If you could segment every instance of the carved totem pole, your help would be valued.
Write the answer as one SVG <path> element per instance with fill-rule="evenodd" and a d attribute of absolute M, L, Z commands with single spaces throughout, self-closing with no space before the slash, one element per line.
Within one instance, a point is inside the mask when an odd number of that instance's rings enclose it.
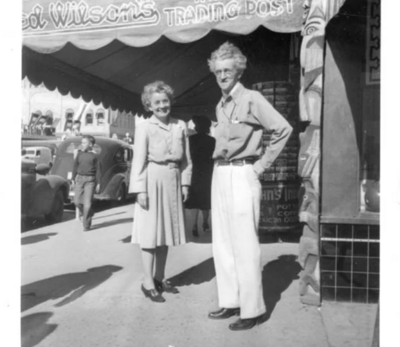
<path fill-rule="evenodd" d="M 319 214 L 320 166 L 321 144 L 320 137 L 322 102 L 324 54 L 325 28 L 328 22 L 339 10 L 345 0 L 304 0 L 304 21 L 303 28 L 301 33 L 303 37 L 300 56 L 301 72 L 301 86 L 299 98 L 300 110 L 300 121 L 307 126 L 304 132 L 300 134 L 300 147 L 298 173 L 302 180 L 302 185 L 300 191 L 300 204 L 299 219 L 303 226 L 303 231 L 299 247 L 299 260 L 303 270 L 300 276 L 300 283 L 299 290 L 302 303 L 319 305 L 320 301 L 319 258 Z"/>

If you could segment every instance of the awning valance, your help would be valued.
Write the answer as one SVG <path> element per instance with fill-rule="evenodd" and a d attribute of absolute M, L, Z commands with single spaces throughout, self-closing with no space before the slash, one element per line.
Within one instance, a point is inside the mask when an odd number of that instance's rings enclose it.
<path fill-rule="evenodd" d="M 158 0 L 83 0 L 77 1 L 55 0 L 24 0 L 22 24 L 23 28 L 23 44 L 39 52 L 46 53 L 54 52 L 60 49 L 68 42 L 79 48 L 87 50 L 93 50 L 104 46 L 116 39 L 128 46 L 141 47 L 155 43 L 162 35 L 173 41 L 183 43 L 195 41 L 206 36 L 212 29 L 237 34 L 248 34 L 258 27 L 263 26 L 275 32 L 295 32 L 301 30 L 304 9 L 303 8 L 304 0 Z"/>

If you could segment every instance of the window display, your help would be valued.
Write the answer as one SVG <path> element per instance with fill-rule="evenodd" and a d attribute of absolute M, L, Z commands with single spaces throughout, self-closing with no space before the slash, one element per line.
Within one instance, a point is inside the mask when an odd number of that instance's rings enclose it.
<path fill-rule="evenodd" d="M 364 103 L 362 125 L 362 137 L 361 158 L 360 162 L 361 168 L 360 172 L 361 176 L 360 197 L 360 208 L 361 212 L 367 211 L 376 213 L 379 212 L 380 198 L 380 91 L 379 86 L 373 87 L 366 87 L 364 91 Z"/>

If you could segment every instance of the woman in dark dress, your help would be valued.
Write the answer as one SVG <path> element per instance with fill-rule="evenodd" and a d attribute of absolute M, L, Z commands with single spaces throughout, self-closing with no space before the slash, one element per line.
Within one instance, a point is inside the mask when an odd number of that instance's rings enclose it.
<path fill-rule="evenodd" d="M 192 181 L 189 190 L 189 198 L 184 205 L 188 209 L 195 209 L 195 223 L 192 230 L 194 236 L 199 236 L 197 227 L 198 213 L 201 209 L 203 216 L 203 231 L 210 231 L 209 222 L 209 215 L 211 207 L 211 183 L 213 171 L 213 161 L 212 157 L 215 147 L 215 139 L 208 135 L 211 127 L 211 122 L 209 118 L 201 116 L 194 116 L 192 120 L 195 125 L 196 134 L 189 137 L 189 144 L 193 167 L 192 170 Z"/>

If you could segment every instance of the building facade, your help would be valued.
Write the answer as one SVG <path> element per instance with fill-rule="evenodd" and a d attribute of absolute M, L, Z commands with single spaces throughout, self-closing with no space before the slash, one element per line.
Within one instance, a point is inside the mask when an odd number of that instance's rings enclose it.
<path fill-rule="evenodd" d="M 110 137 L 115 134 L 122 140 L 128 132 L 130 137 L 134 137 L 135 125 L 135 116 L 131 112 L 127 113 L 105 108 L 102 104 L 96 105 L 92 102 L 85 102 L 82 98 L 76 99 L 69 95 L 62 95 L 58 90 L 50 91 L 42 84 L 38 86 L 33 85 L 27 78 L 22 80 L 22 106 L 21 131 L 24 136 L 55 136 L 60 138 L 64 135 L 68 135 L 72 130 L 74 123 L 80 123 L 80 132 L 83 134 L 89 134 Z"/>

